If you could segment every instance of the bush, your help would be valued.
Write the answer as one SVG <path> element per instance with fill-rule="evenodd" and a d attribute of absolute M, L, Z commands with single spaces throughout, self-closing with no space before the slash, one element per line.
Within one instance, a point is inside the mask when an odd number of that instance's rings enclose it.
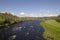
<path fill-rule="evenodd" d="M 60 22 L 60 18 L 59 18 L 55 20 L 58 22 Z"/>

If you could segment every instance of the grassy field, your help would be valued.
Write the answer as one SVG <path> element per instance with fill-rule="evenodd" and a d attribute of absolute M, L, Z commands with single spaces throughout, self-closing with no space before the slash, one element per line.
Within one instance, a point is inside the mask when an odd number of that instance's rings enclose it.
<path fill-rule="evenodd" d="M 44 38 L 46 38 L 48 40 L 60 40 L 60 23 L 54 20 L 48 20 L 41 22 L 41 24 L 45 30 L 44 35 L 43 34 Z"/>

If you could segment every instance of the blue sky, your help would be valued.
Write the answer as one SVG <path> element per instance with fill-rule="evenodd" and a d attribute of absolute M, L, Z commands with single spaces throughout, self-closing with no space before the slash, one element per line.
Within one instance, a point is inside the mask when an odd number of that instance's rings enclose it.
<path fill-rule="evenodd" d="M 55 16 L 60 14 L 60 0 L 0 0 L 0 12 L 9 12 L 14 15 L 26 17 L 35 17 L 48 16 Z"/>

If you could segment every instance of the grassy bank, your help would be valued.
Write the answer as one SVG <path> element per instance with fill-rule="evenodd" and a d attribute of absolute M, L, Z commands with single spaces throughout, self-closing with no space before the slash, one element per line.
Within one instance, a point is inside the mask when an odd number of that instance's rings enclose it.
<path fill-rule="evenodd" d="M 43 34 L 44 38 L 46 38 L 48 40 L 60 40 L 60 23 L 54 20 L 48 20 L 41 22 L 41 24 L 45 30 L 44 35 Z"/>
<path fill-rule="evenodd" d="M 11 25 L 12 24 L 16 23 L 21 21 L 19 17 L 16 16 L 9 13 L 0 13 L 0 28 Z"/>

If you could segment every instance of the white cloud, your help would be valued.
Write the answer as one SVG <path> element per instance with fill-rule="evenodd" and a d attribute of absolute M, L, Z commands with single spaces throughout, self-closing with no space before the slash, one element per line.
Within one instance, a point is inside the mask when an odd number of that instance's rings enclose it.
<path fill-rule="evenodd" d="M 21 11 L 20 15 L 24 15 L 26 13 L 22 12 Z"/>
<path fill-rule="evenodd" d="M 15 15 L 15 13 L 10 13 L 13 15 Z"/>
<path fill-rule="evenodd" d="M 22 12 L 19 14 L 17 14 L 17 16 L 22 17 L 48 17 L 53 16 L 57 16 L 58 14 L 53 13 L 55 14 L 51 13 L 49 12 L 51 11 L 47 10 L 43 9 L 45 10 L 40 10 L 40 14 L 38 13 L 39 14 L 29 13 Z"/>
<path fill-rule="evenodd" d="M 59 14 L 41 14 L 43 13 L 38 14 L 34 14 L 24 13 L 22 16 L 21 14 L 17 16 L 22 17 L 48 17 L 53 16 L 57 16 Z"/>
<path fill-rule="evenodd" d="M 41 13 L 36 15 L 39 17 L 47 17 L 54 16 L 58 16 L 60 14 L 56 14 L 48 13 Z"/>
<path fill-rule="evenodd" d="M 15 14 L 19 17 L 25 17 L 25 13 L 23 12 L 18 13 L 20 14 Z"/>
<path fill-rule="evenodd" d="M 53 16 L 57 16 L 58 14 L 46 13 L 42 13 L 38 14 L 30 13 L 31 14 L 22 12 L 21 13 L 17 15 L 20 17 L 48 17 Z"/>

